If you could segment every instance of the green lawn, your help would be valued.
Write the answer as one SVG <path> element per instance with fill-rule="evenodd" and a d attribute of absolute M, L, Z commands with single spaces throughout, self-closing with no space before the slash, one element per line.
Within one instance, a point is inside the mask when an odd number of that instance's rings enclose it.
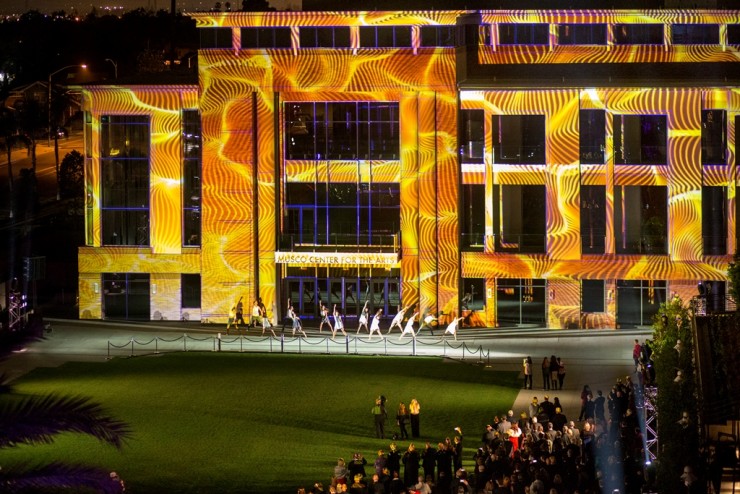
<path fill-rule="evenodd" d="M 428 439 L 434 443 L 454 434 L 453 427 L 460 425 L 466 435 L 466 464 L 472 464 L 471 458 L 488 420 L 511 407 L 520 384 L 514 372 L 497 372 L 478 366 L 437 358 L 227 354 L 190 354 L 117 359 L 104 363 L 70 363 L 55 369 L 38 369 L 15 383 L 16 394 L 54 393 L 87 396 L 103 404 L 112 415 L 131 424 L 134 435 L 121 452 L 92 439 L 71 434 L 61 436 L 54 444 L 0 451 L 0 466 L 11 462 L 29 460 L 41 462 L 58 459 L 101 466 L 119 472 L 132 492 L 294 493 L 297 487 L 319 481 L 328 483 L 338 456 L 349 458 L 355 450 L 363 453 L 371 464 L 379 447 L 387 450 L 390 440 L 375 439 L 371 407 L 376 396 L 383 394 L 388 398 L 388 412 L 394 416 L 398 403 L 415 397 L 421 403 L 421 445 Z M 388 420 L 386 433 L 395 431 L 395 420 Z M 398 441 L 399 447 L 404 451 L 409 441 Z"/>

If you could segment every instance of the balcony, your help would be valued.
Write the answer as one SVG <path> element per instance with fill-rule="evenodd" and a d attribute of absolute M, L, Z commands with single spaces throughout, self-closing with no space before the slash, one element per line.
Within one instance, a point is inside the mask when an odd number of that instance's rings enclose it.
<path fill-rule="evenodd" d="M 376 234 L 330 234 L 326 236 L 316 236 L 299 233 L 282 233 L 280 237 L 280 250 L 284 252 L 334 252 L 375 253 L 400 253 L 400 233 Z"/>

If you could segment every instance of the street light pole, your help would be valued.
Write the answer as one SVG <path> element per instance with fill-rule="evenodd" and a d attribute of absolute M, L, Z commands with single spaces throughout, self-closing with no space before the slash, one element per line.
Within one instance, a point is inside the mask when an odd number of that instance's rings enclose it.
<path fill-rule="evenodd" d="M 57 74 L 67 69 L 77 67 L 86 69 L 88 65 L 82 64 L 75 64 L 71 65 L 65 66 L 49 74 L 48 79 L 47 105 L 48 131 L 48 146 L 50 147 L 51 143 L 52 123 L 52 111 L 51 107 L 52 99 L 52 77 Z M 59 166 L 58 143 L 58 135 L 55 130 L 55 160 L 56 168 L 57 190 L 57 200 L 61 199 L 60 198 Z"/>
<path fill-rule="evenodd" d="M 77 67 L 85 69 L 88 67 L 84 64 L 73 64 L 61 68 L 49 74 L 48 79 L 47 95 L 48 123 L 48 144 L 50 147 L 51 135 L 51 112 L 52 90 L 52 77 L 57 74 L 67 69 Z"/>
<path fill-rule="evenodd" d="M 117 79 L 117 62 L 109 58 L 104 59 L 106 60 L 104 61 L 109 62 L 114 66 L 114 79 Z"/>

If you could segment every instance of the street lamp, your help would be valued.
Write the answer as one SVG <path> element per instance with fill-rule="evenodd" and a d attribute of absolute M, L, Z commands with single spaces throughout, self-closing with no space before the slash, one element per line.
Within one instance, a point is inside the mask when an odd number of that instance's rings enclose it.
<path fill-rule="evenodd" d="M 48 111 L 47 115 L 48 119 L 48 147 L 51 143 L 52 121 L 51 115 L 52 111 L 51 109 L 52 97 L 52 77 L 57 74 L 67 69 L 78 67 L 84 69 L 88 66 L 84 64 L 74 64 L 72 65 L 65 66 L 49 74 L 48 79 L 47 105 Z M 59 163 L 58 136 L 55 130 L 55 162 L 57 186 L 57 200 L 61 199 L 60 198 Z"/>
<path fill-rule="evenodd" d="M 117 79 L 117 62 L 109 58 L 104 59 L 106 60 L 104 61 L 109 62 L 114 66 L 114 79 Z"/>
<path fill-rule="evenodd" d="M 77 67 L 85 69 L 87 68 L 87 64 L 73 64 L 61 68 L 49 74 L 48 79 L 47 97 L 48 119 L 48 144 L 50 147 L 51 127 L 51 112 L 52 90 L 52 77 L 57 74 L 67 69 Z"/>

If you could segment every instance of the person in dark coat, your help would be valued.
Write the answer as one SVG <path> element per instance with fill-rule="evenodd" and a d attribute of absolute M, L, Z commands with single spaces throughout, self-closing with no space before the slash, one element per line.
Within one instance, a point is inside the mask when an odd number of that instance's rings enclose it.
<path fill-rule="evenodd" d="M 420 464 L 420 458 L 419 453 L 416 451 L 414 443 L 410 443 L 407 450 L 404 454 L 402 460 L 404 467 L 404 473 L 403 477 L 404 485 L 409 486 L 414 485 L 418 480 L 418 475 Z"/>
<path fill-rule="evenodd" d="M 387 457 L 386 463 L 386 467 L 389 471 L 392 479 L 394 472 L 400 473 L 401 455 L 395 443 L 390 443 L 390 450 Z"/>
<path fill-rule="evenodd" d="M 422 458 L 422 462 L 424 473 L 425 479 L 429 477 L 433 479 L 435 478 L 436 455 L 437 451 L 428 441 L 424 450 L 421 454 Z"/>

